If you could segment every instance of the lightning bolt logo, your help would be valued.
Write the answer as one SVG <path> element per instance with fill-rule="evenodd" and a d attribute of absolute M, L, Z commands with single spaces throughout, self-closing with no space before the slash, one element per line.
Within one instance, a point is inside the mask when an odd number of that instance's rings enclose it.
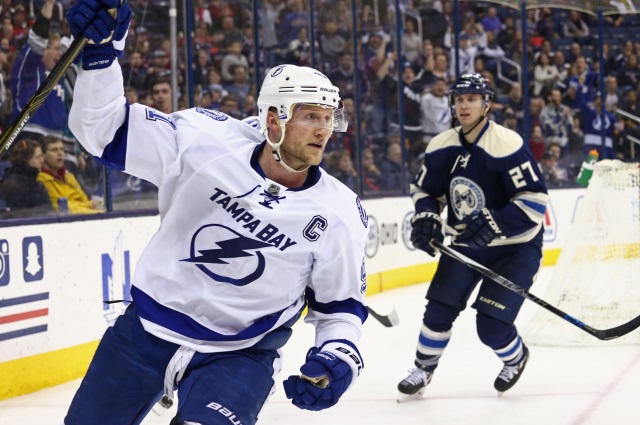
<path fill-rule="evenodd" d="M 194 234 L 191 245 L 190 257 L 180 261 L 192 263 L 209 277 L 219 282 L 229 283 L 238 286 L 243 286 L 256 280 L 263 274 L 266 262 L 262 253 L 258 251 L 252 254 L 252 251 L 274 246 L 266 242 L 246 237 L 223 225 L 212 224 L 203 226 Z M 254 257 L 258 260 L 254 270 L 241 277 L 233 277 L 214 272 L 211 268 L 212 265 L 229 265 L 228 260 L 249 257 Z M 236 236 L 213 242 L 219 248 L 203 249 L 196 248 L 196 242 L 206 240 L 208 245 L 212 239 L 224 238 L 225 230 Z M 240 269 L 245 269 L 245 264 L 251 264 L 250 259 L 242 263 Z"/>

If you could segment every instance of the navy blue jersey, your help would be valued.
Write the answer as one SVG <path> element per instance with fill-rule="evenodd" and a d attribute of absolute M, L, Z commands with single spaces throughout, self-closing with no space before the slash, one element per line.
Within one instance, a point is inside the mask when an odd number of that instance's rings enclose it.
<path fill-rule="evenodd" d="M 456 228 L 467 216 L 479 213 L 482 208 L 494 209 L 507 229 L 507 239 L 495 239 L 490 246 L 520 243 L 530 241 L 539 234 L 542 226 L 548 197 L 546 187 L 539 169 L 530 151 L 518 134 L 489 120 L 474 143 L 467 143 L 457 129 L 450 129 L 433 138 L 427 146 L 423 165 L 411 186 L 411 194 L 417 213 L 426 211 L 441 213 L 446 205 L 448 209 L 445 229 L 448 235 L 459 234 L 460 227 Z"/>
<path fill-rule="evenodd" d="M 11 72 L 11 88 L 14 98 L 14 105 L 11 119 L 15 120 L 39 87 L 44 81 L 49 73 L 42 61 L 42 57 L 48 40 L 37 35 L 34 31 L 30 29 L 28 41 L 18 53 Z M 65 92 L 61 84 L 57 84 L 34 115 L 24 127 L 24 131 L 34 132 L 46 136 L 50 135 L 62 138 L 68 119 L 68 111 L 65 102 Z"/>

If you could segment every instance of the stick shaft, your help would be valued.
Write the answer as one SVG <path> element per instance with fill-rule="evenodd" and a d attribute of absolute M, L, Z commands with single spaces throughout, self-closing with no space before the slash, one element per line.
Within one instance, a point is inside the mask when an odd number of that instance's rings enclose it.
<path fill-rule="evenodd" d="M 87 43 L 87 38 L 80 38 L 74 40 L 70 46 L 51 71 L 47 77 L 24 107 L 18 116 L 5 132 L 0 137 L 0 159 L 5 155 L 27 123 L 33 116 L 57 84 L 60 79 Z"/>

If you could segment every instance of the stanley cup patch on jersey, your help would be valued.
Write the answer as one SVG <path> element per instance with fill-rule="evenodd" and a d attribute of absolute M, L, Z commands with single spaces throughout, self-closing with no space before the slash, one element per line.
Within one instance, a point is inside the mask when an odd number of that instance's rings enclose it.
<path fill-rule="evenodd" d="M 450 187 L 450 195 L 451 203 L 455 216 L 460 220 L 464 219 L 467 216 L 477 213 L 485 207 L 486 199 L 482 189 L 473 181 L 464 177 L 456 177 L 451 180 Z"/>

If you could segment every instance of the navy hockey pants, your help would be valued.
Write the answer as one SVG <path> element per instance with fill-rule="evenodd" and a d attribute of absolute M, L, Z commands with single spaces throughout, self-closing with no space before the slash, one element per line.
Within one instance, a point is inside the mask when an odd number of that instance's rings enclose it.
<path fill-rule="evenodd" d="M 87 372 L 72 402 L 65 420 L 65 425 L 122 425 L 139 424 L 163 394 L 165 372 L 169 362 L 180 346 L 158 338 L 144 330 L 132 304 L 115 324 L 105 332 Z M 280 364 L 278 350 L 263 350 L 251 348 L 225 353 L 194 353 L 178 386 L 178 411 L 177 422 L 190 421 L 208 425 L 254 425 L 258 415 L 274 386 L 274 376 L 279 372 Z"/>
<path fill-rule="evenodd" d="M 507 324 L 513 324 L 524 300 L 524 298 L 494 282 L 458 261 L 442 254 L 434 277 L 428 289 L 426 298 L 455 308 L 459 311 L 464 310 L 469 299 L 477 284 L 482 280 L 476 299 L 472 306 L 477 311 Z M 460 247 L 456 249 L 465 255 L 496 272 L 526 290 L 530 288 L 541 265 L 542 252 L 538 243 L 534 242 L 521 244 L 489 248 L 482 250 L 476 250 Z"/>

